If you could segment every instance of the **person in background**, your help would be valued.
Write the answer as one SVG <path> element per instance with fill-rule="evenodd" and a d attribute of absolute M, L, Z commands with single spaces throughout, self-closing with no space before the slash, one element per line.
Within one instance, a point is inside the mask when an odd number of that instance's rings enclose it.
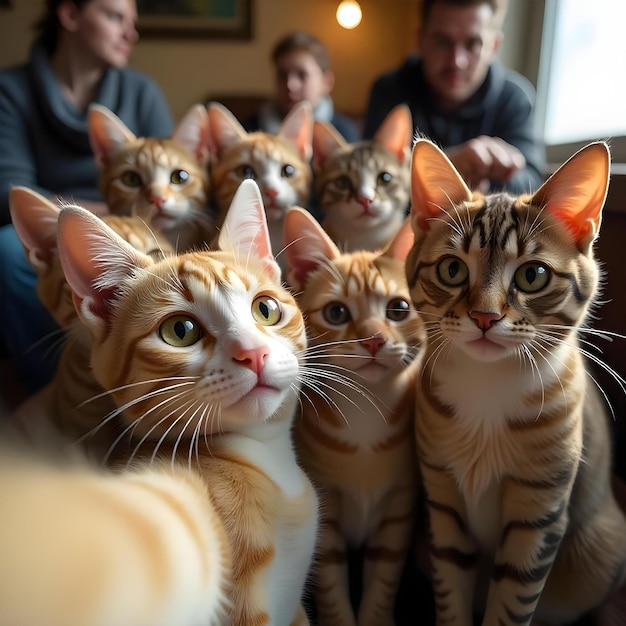
<path fill-rule="evenodd" d="M 319 39 L 306 32 L 296 31 L 285 36 L 275 45 L 271 56 L 275 71 L 275 94 L 273 99 L 263 104 L 257 113 L 243 124 L 248 131 L 259 130 L 272 133 L 278 132 L 283 119 L 295 104 L 307 99 L 312 105 L 315 119 L 331 123 L 348 142 L 354 142 L 360 140 L 360 134 L 354 122 L 346 116 L 336 112 L 330 95 L 334 85 L 335 78 L 330 66 L 330 60 L 327 48 Z"/>
<path fill-rule="evenodd" d="M 364 137 L 371 137 L 389 111 L 398 103 L 406 103 L 411 108 L 416 136 L 427 137 L 442 147 L 469 185 L 482 191 L 507 189 L 513 194 L 533 191 L 543 182 L 546 168 L 545 146 L 535 135 L 534 125 L 535 91 L 531 83 L 519 74 L 502 66 L 494 59 L 503 39 L 501 28 L 506 10 L 506 0 L 422 0 L 418 53 L 407 57 L 401 66 L 380 76 L 371 87 L 364 125 Z"/>
<path fill-rule="evenodd" d="M 135 25 L 137 17 L 135 0 L 47 0 L 45 14 L 36 27 L 39 34 L 26 64 L 0 72 L 0 225 L 0 343 L 12 361 L 16 374 L 26 393 L 34 392 L 50 380 L 56 367 L 50 335 L 60 331 L 36 296 L 36 277 L 26 258 L 22 245 L 10 221 L 9 192 L 13 186 L 26 186 L 48 197 L 80 204 L 98 214 L 106 213 L 106 208 L 98 191 L 98 170 L 88 137 L 87 114 L 89 104 L 96 102 L 110 109 L 137 135 L 167 137 L 173 130 L 173 121 L 169 107 L 159 87 L 147 76 L 126 68 L 129 56 L 138 37 Z"/>

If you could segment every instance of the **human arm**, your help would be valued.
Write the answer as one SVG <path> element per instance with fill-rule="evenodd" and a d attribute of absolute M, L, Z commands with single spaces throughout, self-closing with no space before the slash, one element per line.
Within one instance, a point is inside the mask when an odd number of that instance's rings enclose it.
<path fill-rule="evenodd" d="M 472 186 L 482 186 L 491 190 L 506 190 L 513 194 L 528 193 L 537 189 L 545 179 L 546 165 L 545 146 L 542 140 L 535 134 L 535 93 L 530 83 L 519 75 L 509 74 L 508 80 L 504 82 L 498 97 L 486 110 L 477 136 L 461 144 L 454 146 L 447 146 L 446 152 L 455 165 Z"/>
<path fill-rule="evenodd" d="M 50 195 L 37 183 L 37 166 L 29 138 L 29 133 L 27 121 L 32 102 L 25 90 L 20 88 L 23 81 L 21 75 L 15 74 L 15 76 L 6 75 L 0 83 L 0 225 L 11 223 L 9 208 L 9 192 L 12 187 L 18 185 L 28 187 L 44 195 Z"/>

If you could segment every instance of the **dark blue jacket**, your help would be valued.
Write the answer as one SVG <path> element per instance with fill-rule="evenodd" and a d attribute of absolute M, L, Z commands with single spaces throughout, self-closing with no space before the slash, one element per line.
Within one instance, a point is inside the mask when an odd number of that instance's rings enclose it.
<path fill-rule="evenodd" d="M 493 183 L 493 189 L 503 188 L 515 194 L 534 191 L 540 186 L 544 179 L 546 168 L 545 145 L 536 137 L 534 117 L 535 90 L 527 79 L 497 63 L 492 63 L 484 83 L 466 103 L 452 114 L 444 114 L 438 111 L 430 90 L 423 78 L 420 58 L 411 54 L 400 67 L 384 74 L 376 80 L 371 90 L 364 125 L 364 138 L 371 138 L 383 120 L 393 107 L 404 102 L 411 108 L 415 133 L 420 136 L 429 138 L 444 149 L 458 145 L 480 135 L 499 137 L 520 150 L 526 159 L 526 168 L 518 172 L 504 186 Z"/>
<path fill-rule="evenodd" d="M 0 224 L 9 223 L 8 194 L 12 186 L 21 185 L 33 189 L 46 196 L 60 195 L 65 199 L 102 200 L 97 189 L 99 174 L 88 136 L 87 113 L 76 109 L 63 98 L 42 45 L 37 42 L 33 48 L 31 58 L 27 64 L 0 72 Z M 168 137 L 173 130 L 173 120 L 164 96 L 155 82 L 141 73 L 128 69 L 108 69 L 104 77 L 95 100 L 119 116 L 132 132 L 139 136 Z"/>

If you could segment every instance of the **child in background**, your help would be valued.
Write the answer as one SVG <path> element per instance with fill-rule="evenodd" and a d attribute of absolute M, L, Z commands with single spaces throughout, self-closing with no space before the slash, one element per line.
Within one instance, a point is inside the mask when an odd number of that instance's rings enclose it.
<path fill-rule="evenodd" d="M 346 116 L 335 112 L 330 94 L 334 85 L 335 76 L 330 67 L 330 61 L 327 47 L 314 36 L 305 32 L 297 31 L 287 35 L 276 44 L 271 56 L 275 69 L 275 97 L 262 105 L 257 113 L 244 124 L 248 131 L 260 130 L 265 132 L 276 133 L 280 127 L 282 120 L 295 104 L 303 100 L 308 100 L 313 107 L 315 119 L 331 123 L 348 142 L 354 142 L 360 140 L 360 135 L 355 124 Z"/>

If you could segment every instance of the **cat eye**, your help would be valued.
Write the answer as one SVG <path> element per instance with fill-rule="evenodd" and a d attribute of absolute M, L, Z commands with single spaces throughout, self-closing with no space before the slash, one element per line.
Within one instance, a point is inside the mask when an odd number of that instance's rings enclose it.
<path fill-rule="evenodd" d="M 132 170 L 127 170 L 122 173 L 120 178 L 121 182 L 125 185 L 129 187 L 138 187 L 142 184 L 142 180 L 140 175 L 136 171 Z"/>
<path fill-rule="evenodd" d="M 261 325 L 270 326 L 278 324 L 282 318 L 282 313 L 279 302 L 270 296 L 259 296 L 252 302 L 252 315 L 255 321 Z"/>
<path fill-rule="evenodd" d="M 329 323 L 333 325 L 341 325 L 350 321 L 351 317 L 349 309 L 343 304 L 339 302 L 334 302 L 325 306 L 323 310 L 323 318 Z"/>
<path fill-rule="evenodd" d="M 257 176 L 255 171 L 253 167 L 249 165 L 244 165 L 239 168 L 239 174 L 240 178 L 245 179 L 251 179 L 256 180 Z"/>
<path fill-rule="evenodd" d="M 389 320 L 393 321 L 398 322 L 403 320 L 407 318 L 409 314 L 410 310 L 410 306 L 408 302 L 403 299 L 399 298 L 393 300 L 389 302 L 387 309 L 386 315 Z"/>
<path fill-rule="evenodd" d="M 522 265 L 517 269 L 514 275 L 514 280 L 515 284 L 521 291 L 529 293 L 537 292 L 544 288 L 548 283 L 550 278 L 550 272 L 547 266 L 541 263 L 534 262 L 530 262 Z"/>
<path fill-rule="evenodd" d="M 464 261 L 463 261 L 457 257 L 449 256 L 441 260 L 437 267 L 438 276 L 443 283 L 448 286 L 458 286 L 462 284 L 467 280 L 469 273 L 468 268 Z"/>
<path fill-rule="evenodd" d="M 352 181 L 348 176 L 342 175 L 335 180 L 335 184 L 339 190 L 348 190 L 352 188 Z"/>
<path fill-rule="evenodd" d="M 290 164 L 287 164 L 282 167 L 281 173 L 282 177 L 289 178 L 293 176 L 295 172 L 296 171 L 294 166 Z"/>
<path fill-rule="evenodd" d="M 159 328 L 159 333 L 164 342 L 173 347 L 187 347 L 196 343 L 203 335 L 202 330 L 195 320 L 185 315 L 175 315 L 162 322 Z"/>
<path fill-rule="evenodd" d="M 174 184 L 184 184 L 189 180 L 190 176 L 188 172 L 184 170 L 176 170 L 171 173 L 170 182 Z"/>
<path fill-rule="evenodd" d="M 377 179 L 377 183 L 381 185 L 386 185 L 390 183 L 393 177 L 389 172 L 383 172 L 378 175 Z"/>

